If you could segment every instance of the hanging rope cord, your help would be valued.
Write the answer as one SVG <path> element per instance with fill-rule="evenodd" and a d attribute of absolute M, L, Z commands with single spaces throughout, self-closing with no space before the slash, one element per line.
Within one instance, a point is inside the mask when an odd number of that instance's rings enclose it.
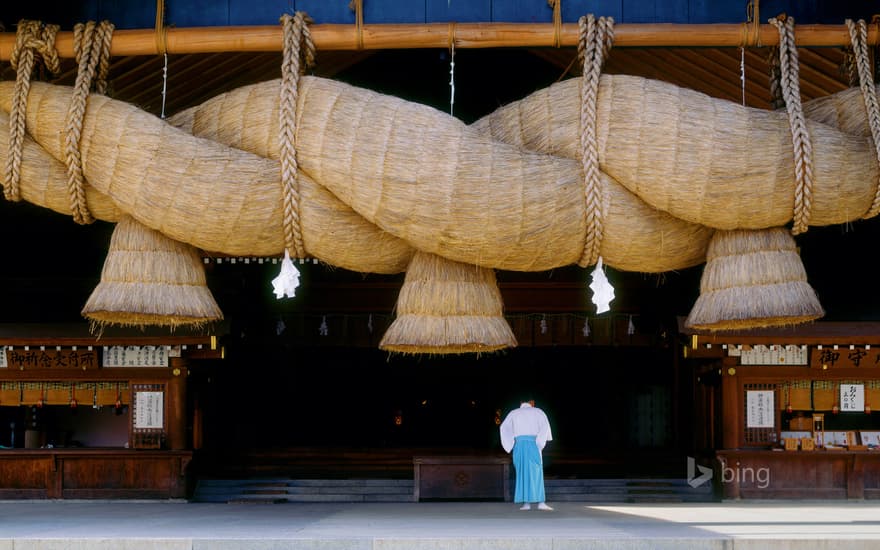
<path fill-rule="evenodd" d="M 94 84 L 95 92 L 102 95 L 106 93 L 109 68 L 110 50 L 114 25 L 108 21 L 97 22 L 91 21 L 84 24 L 76 24 L 74 28 L 74 50 L 78 69 L 65 123 L 65 159 L 68 175 L 67 187 L 69 200 L 74 221 L 79 224 L 89 224 L 95 221 L 88 208 L 85 191 L 85 179 L 83 173 L 80 145 L 83 123 L 87 105 L 88 96 Z"/>
<path fill-rule="evenodd" d="M 583 254 L 578 263 L 583 268 L 598 262 L 604 232 L 602 210 L 602 196 L 598 155 L 597 120 L 597 99 L 599 82 L 603 65 L 612 46 L 614 20 L 610 17 L 600 17 L 598 20 L 591 14 L 579 19 L 579 34 L 578 55 L 583 61 L 583 69 L 581 83 L 580 142 L 582 155 L 581 159 L 585 182 L 586 220 L 586 236 Z"/>
<path fill-rule="evenodd" d="M 55 38 L 59 29 L 58 25 L 43 25 L 38 21 L 20 20 L 17 27 L 16 41 L 10 56 L 10 64 L 16 72 L 16 79 L 13 89 L 9 119 L 9 133 L 8 152 L 4 171 L 3 186 L 4 195 L 7 200 L 20 201 L 20 171 L 24 139 L 26 131 L 26 105 L 32 74 L 39 54 L 50 73 L 56 74 L 60 72 L 60 60 L 55 45 Z"/>
<path fill-rule="evenodd" d="M 296 114 L 299 78 L 307 69 L 315 65 L 315 48 L 308 25 L 312 21 L 302 12 L 297 12 L 292 16 L 286 14 L 282 16 L 283 42 L 282 82 L 280 96 L 280 153 L 283 196 L 283 226 L 286 250 L 292 258 L 304 258 L 306 254 L 302 235 L 299 203 L 300 199 L 296 153 Z"/>
<path fill-rule="evenodd" d="M 779 93 L 783 99 L 787 110 L 791 130 L 795 168 L 795 190 L 792 234 L 797 235 L 807 231 L 811 215 L 813 182 L 812 145 L 801 103 L 799 84 L 799 67 L 797 51 L 794 38 L 794 18 L 785 15 L 769 19 L 769 23 L 777 28 L 779 35 Z"/>
<path fill-rule="evenodd" d="M 858 77 L 866 111 L 868 124 L 875 147 L 878 164 L 880 164 L 880 105 L 877 98 L 876 88 L 873 78 L 867 41 L 867 27 L 864 20 L 860 20 L 856 23 L 847 18 L 846 23 L 849 30 Z M 863 218 L 867 219 L 876 216 L 880 211 L 880 180 L 871 206 Z"/>

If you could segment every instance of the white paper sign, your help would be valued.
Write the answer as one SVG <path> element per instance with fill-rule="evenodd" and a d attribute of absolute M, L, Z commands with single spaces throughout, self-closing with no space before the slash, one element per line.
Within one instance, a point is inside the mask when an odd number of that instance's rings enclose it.
<path fill-rule="evenodd" d="M 747 428 L 771 428 L 775 427 L 774 390 L 763 390 L 759 391 L 751 390 L 747 392 Z"/>
<path fill-rule="evenodd" d="M 163 415 L 164 413 L 163 392 L 145 391 L 137 391 L 135 394 L 134 427 L 137 429 L 162 429 L 164 426 Z"/>
<path fill-rule="evenodd" d="M 840 384 L 839 390 L 840 392 L 840 411 L 845 412 L 864 412 L 865 403 L 864 398 L 864 384 Z"/>

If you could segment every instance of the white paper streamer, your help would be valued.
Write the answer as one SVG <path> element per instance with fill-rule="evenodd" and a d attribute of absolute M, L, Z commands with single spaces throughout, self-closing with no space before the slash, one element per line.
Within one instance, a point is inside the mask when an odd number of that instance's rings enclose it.
<path fill-rule="evenodd" d="M 592 291 L 592 300 L 597 309 L 597 313 L 602 313 L 610 310 L 610 302 L 615 298 L 614 289 L 605 275 L 603 269 L 603 262 L 600 256 L 592 275 L 592 281 L 589 286 Z"/>
<path fill-rule="evenodd" d="M 280 273 L 276 278 L 272 280 L 273 289 L 277 299 L 280 299 L 286 295 L 292 299 L 295 295 L 295 291 L 299 284 L 299 272 L 291 260 L 288 251 L 285 249 L 284 259 L 282 260 Z"/>

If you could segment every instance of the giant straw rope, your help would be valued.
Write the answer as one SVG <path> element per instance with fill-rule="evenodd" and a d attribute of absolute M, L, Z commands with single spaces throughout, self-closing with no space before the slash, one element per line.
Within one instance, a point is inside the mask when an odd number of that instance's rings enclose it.
<path fill-rule="evenodd" d="M 582 82 L 576 79 L 560 82 L 504 107 L 469 126 L 436 109 L 326 79 L 303 75 L 298 81 L 295 113 L 296 167 L 303 252 L 330 264 L 362 272 L 393 273 L 404 270 L 414 249 L 488 268 L 534 271 L 582 262 L 588 247 L 581 136 Z M 715 229 L 780 227 L 792 221 L 797 181 L 788 113 L 748 108 L 662 82 L 626 75 L 601 75 L 596 86 L 596 154 L 603 212 L 600 253 L 607 265 L 630 271 L 663 272 L 703 263 L 708 240 Z M 87 100 L 79 142 L 88 208 L 96 218 L 114 221 L 123 213 L 169 237 L 207 251 L 237 255 L 276 256 L 287 247 L 279 136 L 281 79 L 232 90 L 174 118 L 180 128 L 125 103 L 92 93 Z M 811 225 L 847 223 L 871 213 L 878 183 L 878 154 L 861 96 L 845 92 L 802 107 L 812 155 Z M 71 214 L 72 207 L 55 197 L 66 181 L 64 131 L 72 89 L 34 82 L 28 92 L 26 117 L 17 107 L 14 83 L 0 82 L 0 107 L 28 129 L 22 139 L 21 196 L 36 204 Z M 0 143 L 0 154 L 7 156 L 7 143 Z M 821 108 L 835 104 L 833 116 Z"/>

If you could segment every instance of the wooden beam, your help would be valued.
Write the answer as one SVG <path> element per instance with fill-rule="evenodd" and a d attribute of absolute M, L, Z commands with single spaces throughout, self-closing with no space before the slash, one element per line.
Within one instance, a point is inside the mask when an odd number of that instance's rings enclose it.
<path fill-rule="evenodd" d="M 358 50 L 432 48 L 449 48 L 453 41 L 456 48 L 554 47 L 556 43 L 555 25 L 546 23 L 430 23 L 426 24 L 384 24 L 364 25 L 359 35 L 355 25 L 328 24 L 312 25 L 311 35 L 318 50 Z M 165 49 L 163 53 L 156 29 L 119 30 L 114 32 L 111 50 L 113 56 L 235 52 L 269 52 L 282 50 L 282 30 L 279 26 L 245 26 L 165 28 Z M 769 24 L 755 26 L 743 24 L 619 24 L 614 27 L 614 47 L 729 47 L 778 45 L 778 31 Z M 796 28 L 795 41 L 798 46 L 846 46 L 851 43 L 846 25 L 836 25 L 801 25 Z M 576 47 L 579 40 L 578 25 L 574 23 L 561 24 L 559 38 L 561 47 Z M 57 33 L 56 44 L 59 55 L 65 58 L 74 58 L 72 31 Z M 15 33 L 1 33 L 0 38 L 0 60 L 9 60 L 16 38 Z M 880 45 L 880 30 L 877 25 L 870 25 L 867 38 L 868 45 Z"/>

